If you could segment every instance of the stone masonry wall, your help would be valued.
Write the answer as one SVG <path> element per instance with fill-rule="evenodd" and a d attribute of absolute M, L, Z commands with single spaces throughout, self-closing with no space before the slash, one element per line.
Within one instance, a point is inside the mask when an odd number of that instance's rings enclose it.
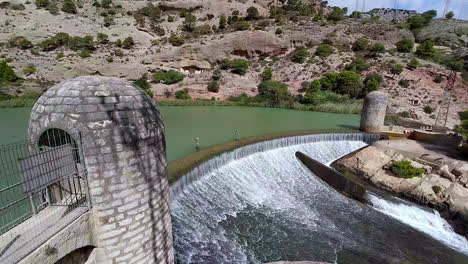
<path fill-rule="evenodd" d="M 88 171 L 89 185 L 95 223 L 97 246 L 103 248 L 113 263 L 173 263 L 172 232 L 168 200 L 169 190 L 166 168 L 167 164 L 164 133 L 164 129 L 158 109 L 148 95 L 128 82 L 115 78 L 93 77 L 81 77 L 66 81 L 51 88 L 39 99 L 32 111 L 29 132 L 31 139 L 36 141 L 42 132 L 49 128 L 60 128 L 72 134 L 81 132 L 85 160 Z"/>

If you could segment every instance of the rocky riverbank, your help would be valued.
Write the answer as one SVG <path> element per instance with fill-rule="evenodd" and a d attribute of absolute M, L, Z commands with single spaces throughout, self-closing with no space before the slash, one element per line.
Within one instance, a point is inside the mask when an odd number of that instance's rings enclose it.
<path fill-rule="evenodd" d="M 371 185 L 376 187 L 426 206 L 439 210 L 442 216 L 451 222 L 455 228 L 457 232 L 467 237 L 468 235 L 468 163 L 461 160 L 456 160 L 448 157 L 444 159 L 437 158 L 436 162 L 428 160 L 428 155 L 422 155 L 418 158 L 386 146 L 387 142 L 378 142 L 378 143 L 344 157 L 336 161 L 332 165 L 342 173 L 355 176 L 360 180 L 366 181 Z M 400 178 L 393 173 L 389 168 L 391 163 L 406 160 L 410 161 L 413 167 L 425 169 L 422 176 L 408 179 Z M 407 141 L 413 144 L 420 144 L 413 141 Z"/>

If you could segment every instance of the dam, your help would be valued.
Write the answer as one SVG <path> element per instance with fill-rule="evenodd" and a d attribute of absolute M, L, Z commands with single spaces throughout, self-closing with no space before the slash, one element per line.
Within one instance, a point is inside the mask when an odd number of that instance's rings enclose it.
<path fill-rule="evenodd" d="M 465 238 L 453 232 L 448 224 L 436 213 L 398 199 L 368 194 L 375 207 L 369 206 L 343 196 L 316 177 L 295 157 L 296 151 L 300 151 L 321 162 L 327 164 L 378 139 L 378 135 L 366 134 L 325 134 L 281 139 L 255 144 L 223 154 L 196 168 L 172 187 L 173 199 L 171 203 L 176 257 L 180 263 L 262 263 L 287 259 L 298 261 L 312 260 L 333 263 L 402 263 L 409 260 L 415 263 L 467 263 L 468 243 Z"/>

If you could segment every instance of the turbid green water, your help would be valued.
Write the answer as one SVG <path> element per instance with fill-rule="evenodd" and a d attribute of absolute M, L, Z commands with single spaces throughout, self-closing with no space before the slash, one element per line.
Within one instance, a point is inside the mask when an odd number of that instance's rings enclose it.
<path fill-rule="evenodd" d="M 194 151 L 194 138 L 199 137 L 201 148 L 234 140 L 236 128 L 239 132 L 240 137 L 256 136 L 276 132 L 315 129 L 341 129 L 358 128 L 359 120 L 359 115 L 322 113 L 266 108 L 238 107 L 192 106 L 165 106 L 160 108 L 166 129 L 166 137 L 169 161 L 180 159 Z M 17 142 L 26 139 L 30 108 L 2 108 L 0 112 L 0 145 Z"/>

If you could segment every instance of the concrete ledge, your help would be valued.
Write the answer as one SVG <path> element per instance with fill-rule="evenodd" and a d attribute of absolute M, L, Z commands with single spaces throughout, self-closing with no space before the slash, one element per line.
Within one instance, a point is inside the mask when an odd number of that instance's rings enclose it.
<path fill-rule="evenodd" d="M 238 140 L 225 143 L 206 148 L 191 154 L 181 159 L 169 163 L 168 168 L 169 183 L 173 184 L 181 177 L 197 166 L 210 159 L 223 153 L 248 145 L 259 142 L 286 137 L 299 136 L 324 133 L 362 133 L 360 130 L 354 130 L 336 129 L 334 130 L 311 130 L 291 131 L 274 133 L 260 136 L 249 137 Z"/>

